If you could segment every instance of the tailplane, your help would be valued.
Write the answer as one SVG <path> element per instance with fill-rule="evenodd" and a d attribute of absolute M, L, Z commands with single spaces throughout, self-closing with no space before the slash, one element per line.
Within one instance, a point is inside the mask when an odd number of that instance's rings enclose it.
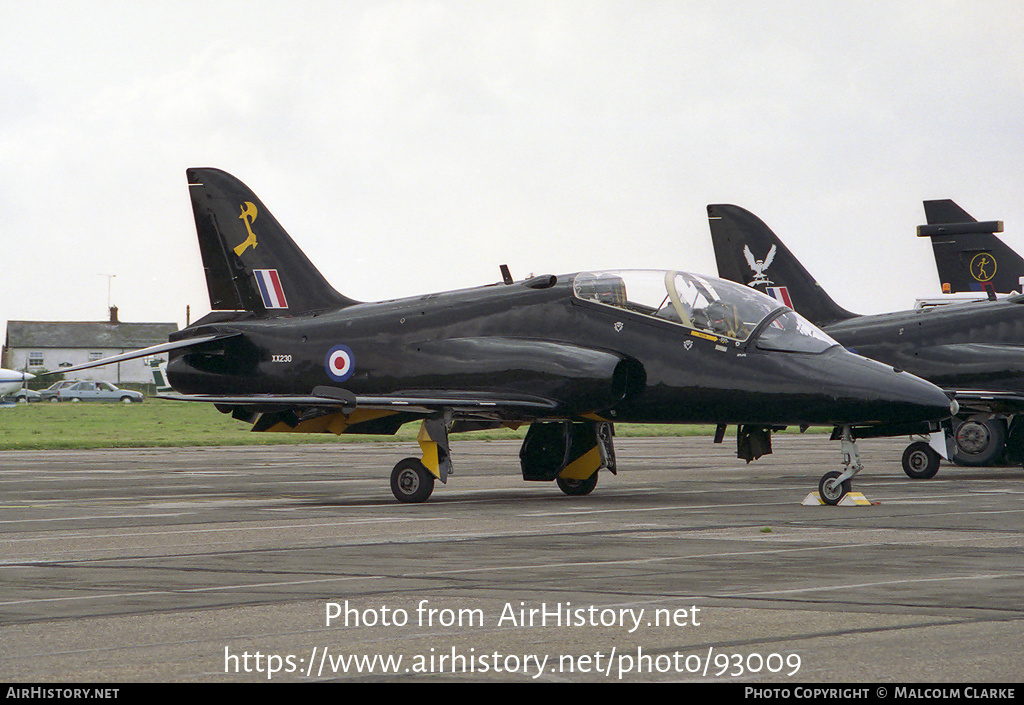
<path fill-rule="evenodd" d="M 707 205 L 710 227 L 719 274 L 721 278 L 751 286 L 773 297 L 802 315 L 816 325 L 822 326 L 857 316 L 836 304 L 767 225 L 755 215 L 735 205 Z"/>
<path fill-rule="evenodd" d="M 923 201 L 927 224 L 918 227 L 918 236 L 931 238 L 939 278 L 944 293 L 970 292 L 1005 293 L 1022 290 L 1024 276 L 1024 260 L 993 233 L 1003 232 L 1003 223 L 999 221 L 979 222 L 950 199 Z"/>
<path fill-rule="evenodd" d="M 338 293 L 325 279 L 253 192 L 233 176 L 217 169 L 191 168 L 187 172 L 191 200 L 210 298 L 211 309 L 215 311 L 246 310 L 260 317 L 298 315 L 340 308 L 357 302 Z"/>

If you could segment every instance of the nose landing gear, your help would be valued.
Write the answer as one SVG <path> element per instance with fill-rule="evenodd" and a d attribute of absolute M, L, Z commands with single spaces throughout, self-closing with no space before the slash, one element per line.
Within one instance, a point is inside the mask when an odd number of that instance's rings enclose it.
<path fill-rule="evenodd" d="M 844 472 L 830 471 L 824 474 L 819 482 L 819 495 L 822 501 L 829 505 L 836 505 L 851 491 L 852 485 L 851 480 L 863 467 L 861 463 L 858 449 L 849 426 L 843 426 L 841 440 L 841 448 L 844 459 Z"/>

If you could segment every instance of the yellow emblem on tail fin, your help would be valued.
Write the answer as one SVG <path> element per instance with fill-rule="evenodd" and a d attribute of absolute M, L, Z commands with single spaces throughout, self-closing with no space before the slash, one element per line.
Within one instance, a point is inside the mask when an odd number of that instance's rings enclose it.
<path fill-rule="evenodd" d="M 241 214 L 239 217 L 245 224 L 248 235 L 247 239 L 234 249 L 235 254 L 239 256 L 250 246 L 254 248 L 258 245 L 254 232 L 251 227 L 257 216 L 257 209 L 253 203 L 246 201 L 241 208 Z"/>

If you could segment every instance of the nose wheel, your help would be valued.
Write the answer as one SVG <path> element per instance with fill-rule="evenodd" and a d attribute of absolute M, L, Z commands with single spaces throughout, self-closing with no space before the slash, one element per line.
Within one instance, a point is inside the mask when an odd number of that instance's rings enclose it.
<path fill-rule="evenodd" d="M 851 491 L 852 485 L 851 480 L 863 467 L 860 461 L 859 451 L 849 426 L 843 426 L 841 440 L 841 447 L 844 458 L 844 471 L 830 471 L 824 474 L 819 481 L 819 496 L 823 502 L 829 505 L 836 505 Z"/>
<path fill-rule="evenodd" d="M 844 496 L 850 492 L 852 485 L 851 481 L 848 479 L 840 481 L 843 473 L 836 471 L 831 471 L 822 476 L 819 482 L 819 495 L 824 502 L 829 505 L 836 505 L 841 501 Z"/>

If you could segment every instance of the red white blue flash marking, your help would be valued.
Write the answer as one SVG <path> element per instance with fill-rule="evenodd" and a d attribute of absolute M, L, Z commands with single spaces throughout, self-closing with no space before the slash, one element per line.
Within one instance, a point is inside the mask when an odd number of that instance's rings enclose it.
<path fill-rule="evenodd" d="M 794 308 L 787 287 L 767 287 L 766 291 L 771 296 L 789 308 Z"/>
<path fill-rule="evenodd" d="M 263 301 L 264 307 L 268 309 L 287 309 L 288 305 L 277 269 L 267 269 L 265 270 L 253 270 L 254 277 Z"/>

